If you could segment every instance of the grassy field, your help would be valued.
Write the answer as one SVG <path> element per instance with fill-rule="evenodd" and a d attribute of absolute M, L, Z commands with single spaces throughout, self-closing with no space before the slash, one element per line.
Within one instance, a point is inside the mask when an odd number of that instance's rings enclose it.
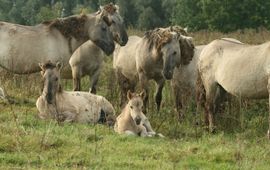
<path fill-rule="evenodd" d="M 10 96 L 15 98 L 16 104 L 9 104 L 0 100 L 0 169 L 270 169 L 270 142 L 266 137 L 266 132 L 268 128 L 268 100 L 254 101 L 248 101 L 234 98 L 231 109 L 226 109 L 224 113 L 217 116 L 217 130 L 216 134 L 210 134 L 204 130 L 201 115 L 195 115 L 195 104 L 191 100 L 186 110 L 186 117 L 184 121 L 179 122 L 173 106 L 173 99 L 168 81 L 163 92 L 163 100 L 161 112 L 157 113 L 154 105 L 152 88 L 150 96 L 149 112 L 148 116 L 155 130 L 164 134 L 166 138 L 143 138 L 122 136 L 114 133 L 113 129 L 102 125 L 95 125 L 70 123 L 59 124 L 55 121 L 38 120 L 35 102 L 40 93 L 41 85 L 41 78 L 39 73 L 31 75 L 19 76 L 1 72 L 0 84 Z M 205 44 L 216 38 L 227 37 L 236 38 L 246 43 L 255 44 L 261 43 L 270 39 L 270 32 L 262 29 L 256 31 L 252 30 L 246 30 L 228 34 L 212 33 L 205 31 L 190 33 L 194 38 L 196 45 Z M 105 66 L 98 87 L 98 93 L 104 96 L 111 101 L 119 114 L 119 91 L 114 76 L 111 57 L 106 57 Z M 62 80 L 62 84 L 66 90 L 71 90 L 71 80 Z M 89 82 L 87 78 L 83 78 L 83 90 L 87 91 Z M 137 31 L 130 31 L 130 34 L 143 34 Z"/>

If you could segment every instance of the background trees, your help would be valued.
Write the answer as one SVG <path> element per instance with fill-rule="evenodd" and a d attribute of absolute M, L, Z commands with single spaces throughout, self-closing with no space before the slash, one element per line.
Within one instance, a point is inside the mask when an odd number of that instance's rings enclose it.
<path fill-rule="evenodd" d="M 270 28 L 270 1 L 260 0 L 187 0 L 0 0 L 0 20 L 29 25 L 33 25 L 43 21 L 58 17 L 62 17 L 80 13 L 83 12 L 93 12 L 97 10 L 99 6 L 112 2 L 117 3 L 120 7 L 120 12 L 124 19 L 127 26 L 140 29 L 145 30 L 161 26 L 166 26 L 172 24 L 176 24 L 184 26 L 188 26 L 190 30 L 198 30 L 205 29 L 216 30 L 226 32 L 247 28 L 254 28 L 263 27 Z"/>

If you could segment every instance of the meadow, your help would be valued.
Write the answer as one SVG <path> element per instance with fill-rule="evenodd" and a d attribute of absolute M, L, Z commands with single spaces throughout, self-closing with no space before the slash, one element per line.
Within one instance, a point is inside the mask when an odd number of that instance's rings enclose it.
<path fill-rule="evenodd" d="M 0 169 L 270 169 L 270 142 L 266 137 L 266 132 L 268 128 L 268 119 L 269 115 L 268 100 L 244 100 L 240 98 L 234 98 L 232 103 L 221 114 L 217 115 L 217 132 L 213 134 L 208 133 L 203 125 L 203 115 L 195 113 L 196 107 L 194 100 L 189 101 L 185 111 L 185 119 L 180 122 L 174 108 L 173 97 L 169 81 L 163 91 L 163 98 L 161 111 L 157 113 L 154 103 L 154 87 L 152 83 L 147 117 L 148 116 L 154 129 L 167 137 L 163 138 L 141 138 L 129 136 L 122 136 L 115 133 L 112 128 L 98 124 L 94 125 L 70 123 L 59 123 L 53 120 L 40 120 L 37 116 L 37 110 L 35 106 L 35 102 L 41 91 L 41 77 L 39 73 L 28 75 L 13 75 L 1 70 L 0 84 L 11 98 L 12 104 L 0 100 Z M 258 44 L 270 40 L 270 32 L 262 28 L 257 30 L 243 30 L 227 34 L 204 31 L 190 33 L 196 45 L 206 44 L 217 38 L 228 37 L 235 38 L 245 43 Z M 119 115 L 120 94 L 112 66 L 112 56 L 107 56 L 105 60 L 104 68 L 98 84 L 98 94 L 105 96 L 114 106 Z M 62 80 L 62 84 L 65 90 L 72 90 L 72 80 Z M 84 92 L 89 90 L 89 79 L 85 77 L 82 84 Z M 143 35 L 143 31 L 129 29 L 129 35 Z"/>

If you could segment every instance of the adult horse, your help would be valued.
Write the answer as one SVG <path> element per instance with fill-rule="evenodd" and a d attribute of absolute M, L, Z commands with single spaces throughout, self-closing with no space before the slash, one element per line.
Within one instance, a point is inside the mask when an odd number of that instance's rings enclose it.
<path fill-rule="evenodd" d="M 104 98 L 104 97 L 85 92 L 70 92 L 62 90 L 60 82 L 60 70 L 62 66 L 59 62 L 55 64 L 50 62 L 38 64 L 42 70 L 41 74 L 43 78 L 44 85 L 42 95 L 38 99 L 36 103 L 39 113 L 39 118 L 52 118 L 58 120 L 58 121 L 71 122 L 89 123 L 106 122 L 111 125 L 113 125 L 115 118 L 115 112 L 113 107 L 111 103 Z"/>
<path fill-rule="evenodd" d="M 155 81 L 157 85 L 156 93 L 155 98 L 157 106 L 157 110 L 159 110 L 162 97 L 162 90 L 166 79 L 171 79 L 172 77 L 174 68 L 181 65 L 187 56 L 180 55 L 183 53 L 187 53 L 189 50 L 193 51 L 193 49 L 188 48 L 183 48 L 180 52 L 180 47 L 179 42 L 188 44 L 192 43 L 191 37 L 180 35 L 167 29 L 159 28 L 157 29 L 146 32 L 144 36 L 141 38 L 137 36 L 130 36 L 127 45 L 123 47 L 117 46 L 114 53 L 113 66 L 116 71 L 121 92 L 121 106 L 125 105 L 127 91 L 130 89 L 133 93 L 138 80 L 139 80 L 141 87 L 145 90 L 146 94 L 144 101 L 144 113 L 146 113 L 146 105 L 148 98 L 149 89 L 148 88 L 148 83 L 151 79 Z"/>
<path fill-rule="evenodd" d="M 270 44 L 269 42 L 259 45 L 249 45 L 241 43 L 224 40 L 214 40 L 204 48 L 198 62 L 198 69 L 200 76 L 198 76 L 198 84 L 202 85 L 200 91 L 205 100 L 205 115 L 211 132 L 214 128 L 213 115 L 217 110 L 226 93 L 243 98 L 258 99 L 268 98 L 270 90 L 270 82 L 269 78 L 270 68 L 270 61 L 269 57 L 270 49 Z M 270 128 L 268 131 L 268 136 L 270 139 Z M 269 129 L 270 127 L 270 119 L 269 121 Z"/>
<path fill-rule="evenodd" d="M 34 73 L 40 70 L 36 63 L 44 62 L 48 60 L 55 62 L 60 61 L 67 65 L 70 57 L 75 50 L 81 45 L 88 40 L 90 40 L 98 46 L 107 54 L 111 54 L 114 50 L 115 47 L 112 34 L 108 27 L 113 23 L 111 19 L 105 11 L 97 14 L 80 15 L 76 15 L 65 18 L 56 19 L 52 21 L 47 21 L 35 26 L 26 26 L 4 22 L 0 22 L 0 66 L 14 73 L 21 74 Z"/>
<path fill-rule="evenodd" d="M 103 60 L 104 55 L 102 49 L 98 47 L 95 43 L 91 41 L 88 41 L 82 45 L 74 52 L 69 61 L 72 70 L 73 84 L 73 89 L 76 91 L 80 91 L 81 87 L 80 82 L 81 77 L 88 75 L 90 80 L 90 90 L 88 90 L 92 93 L 96 93 L 96 85 L 98 81 L 99 75 L 102 68 Z M 100 12 L 101 11 L 104 10 L 108 12 L 112 20 L 112 24 L 110 25 L 110 29 L 113 35 L 114 40 L 121 46 L 123 46 L 127 44 L 128 38 L 123 21 L 123 20 L 119 13 L 119 8 L 117 5 L 109 4 L 101 8 Z"/>

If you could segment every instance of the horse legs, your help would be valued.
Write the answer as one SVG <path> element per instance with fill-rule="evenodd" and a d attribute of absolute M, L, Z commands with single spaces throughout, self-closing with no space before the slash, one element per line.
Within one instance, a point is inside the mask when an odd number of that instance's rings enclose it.
<path fill-rule="evenodd" d="M 93 75 L 89 75 L 90 85 L 90 87 L 89 92 L 95 94 L 96 94 L 96 86 L 98 82 L 101 69 L 102 68 L 98 68 L 94 73 Z"/>
<path fill-rule="evenodd" d="M 174 97 L 174 101 L 176 110 L 177 111 L 179 120 L 180 120 L 184 117 L 184 113 L 182 111 L 183 107 L 182 100 L 182 93 L 181 88 L 178 87 L 175 82 L 171 81 L 172 92 Z"/>
<path fill-rule="evenodd" d="M 130 91 L 133 92 L 135 91 L 135 83 L 133 83 L 128 79 L 118 70 L 117 73 L 117 78 L 118 82 L 121 92 L 121 96 L 120 107 L 123 108 L 127 102 L 127 93 L 129 89 Z"/>
<path fill-rule="evenodd" d="M 81 84 L 80 79 L 81 77 L 79 69 L 76 67 L 74 68 L 72 68 L 72 72 L 73 82 L 73 91 L 80 91 L 81 89 Z"/>
<path fill-rule="evenodd" d="M 208 125 L 209 129 L 210 132 L 214 132 L 215 128 L 214 130 L 214 118 L 213 114 L 215 113 L 215 108 L 218 107 L 214 105 L 218 102 L 214 102 L 217 101 L 219 96 L 215 93 L 217 93 L 217 83 L 213 83 L 215 84 L 212 84 L 208 90 L 206 90 L 206 108 L 205 117 L 206 125 Z"/>
<path fill-rule="evenodd" d="M 159 112 L 162 98 L 162 90 L 164 86 L 165 81 L 166 80 L 162 79 L 158 81 L 156 81 L 157 85 L 155 97 L 155 99 L 157 107 L 157 111 Z"/>
<path fill-rule="evenodd" d="M 214 113 L 216 113 L 220 111 L 221 111 L 220 108 L 221 104 L 225 101 L 226 97 L 226 92 L 222 86 L 218 85 L 216 91 L 214 101 Z"/>
<path fill-rule="evenodd" d="M 143 101 L 144 106 L 143 109 L 143 113 L 146 114 L 147 112 L 147 108 L 146 110 L 147 106 L 148 98 L 149 97 L 148 80 L 146 76 L 145 76 L 143 72 L 139 72 L 139 78 L 141 89 L 143 89 L 145 92 L 145 97 Z"/>

